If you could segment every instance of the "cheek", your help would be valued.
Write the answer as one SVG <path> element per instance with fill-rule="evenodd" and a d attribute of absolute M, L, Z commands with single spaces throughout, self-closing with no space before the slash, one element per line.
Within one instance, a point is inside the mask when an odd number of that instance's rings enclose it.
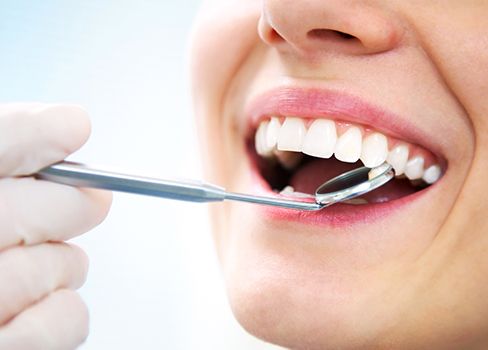
<path fill-rule="evenodd" d="M 202 158 L 205 170 L 205 176 L 207 180 L 226 187 L 231 173 L 225 168 L 232 163 L 232 158 L 227 158 L 225 150 L 234 154 L 236 150 L 230 150 L 225 146 L 231 144 L 227 140 L 232 136 L 225 124 L 229 122 L 224 116 L 224 104 L 231 84 L 258 39 L 257 32 L 257 22 L 260 15 L 261 0 L 209 0 L 204 2 L 200 12 L 195 21 L 190 42 L 190 69 L 194 109 L 200 140 L 200 154 Z M 227 206 L 222 204 L 210 205 L 211 218 L 214 227 L 213 231 L 216 236 L 217 250 L 221 258 L 223 250 L 220 246 L 225 246 L 226 216 Z"/>
<path fill-rule="evenodd" d="M 463 178 L 464 184 L 455 206 L 450 215 L 451 220 L 444 225 L 458 234 L 457 243 L 450 255 L 451 260 L 467 249 L 473 251 L 468 255 L 460 257 L 464 264 L 471 264 L 464 270 L 473 272 L 483 270 L 486 275 L 486 253 L 479 251 L 488 245 L 486 213 L 488 212 L 488 205 L 484 193 L 488 193 L 488 185 L 485 179 L 488 169 L 488 86 L 486 82 L 488 77 L 488 5 L 481 1 L 467 1 L 461 3 L 450 12 L 448 6 L 431 12 L 419 11 L 422 15 L 417 17 L 418 31 L 431 58 L 435 63 L 445 83 L 464 109 L 469 117 L 464 120 L 465 128 L 472 133 L 465 141 L 466 155 L 462 162 L 469 165 L 469 173 Z M 436 18 L 436 25 L 432 26 L 431 18 Z"/>
<path fill-rule="evenodd" d="M 226 176 L 225 171 L 219 168 L 225 156 L 220 151 L 225 148 L 224 141 L 229 131 L 225 129 L 224 104 L 229 93 L 229 88 L 238 72 L 258 40 L 257 29 L 257 23 L 260 13 L 260 1 L 231 1 L 227 2 L 221 1 L 212 1 L 204 7 L 196 19 L 191 38 L 191 59 L 190 63 L 192 90 L 195 114 L 199 131 L 204 160 L 207 174 L 212 181 L 222 181 Z"/>
<path fill-rule="evenodd" d="M 416 28 L 427 53 L 437 68 L 444 84 L 449 87 L 451 92 L 466 111 L 470 120 L 466 119 L 465 124 L 475 132 L 477 137 L 485 136 L 488 125 L 485 116 L 488 112 L 488 85 L 486 81 L 488 74 L 488 6 L 486 2 L 476 1 L 456 2 L 450 1 L 454 4 L 440 8 L 433 5 L 427 10 L 423 10 L 415 14 L 416 21 L 411 21 L 416 24 Z M 435 18 L 435 26 L 432 25 L 432 18 Z"/>
<path fill-rule="evenodd" d="M 211 1 L 219 4 L 205 6 L 199 14 L 196 19 L 191 38 L 191 67 L 193 91 L 212 93 L 221 95 L 225 94 L 225 89 L 258 38 L 257 33 L 257 22 L 260 15 L 260 1 L 231 1 L 226 2 L 220 1 Z"/>

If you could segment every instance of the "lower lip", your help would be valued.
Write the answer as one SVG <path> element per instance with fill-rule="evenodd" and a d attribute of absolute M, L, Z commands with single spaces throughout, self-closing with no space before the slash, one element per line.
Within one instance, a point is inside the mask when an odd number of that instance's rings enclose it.
<path fill-rule="evenodd" d="M 360 225 L 376 223 L 381 220 L 404 208 L 427 193 L 430 187 L 401 198 L 382 203 L 376 203 L 360 205 L 355 205 L 339 203 L 325 208 L 319 211 L 304 211 L 268 206 L 263 206 L 259 212 L 263 215 L 272 220 L 301 223 L 302 224 L 332 228 L 339 228 L 350 227 L 354 225 Z M 268 196 L 277 197 L 278 195 L 272 190 L 267 182 L 263 179 L 254 163 L 249 159 L 252 180 L 253 192 Z"/>

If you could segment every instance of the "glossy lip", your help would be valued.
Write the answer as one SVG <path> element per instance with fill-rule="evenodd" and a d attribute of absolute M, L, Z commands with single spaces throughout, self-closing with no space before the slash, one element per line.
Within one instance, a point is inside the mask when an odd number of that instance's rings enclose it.
<path fill-rule="evenodd" d="M 443 163 L 442 151 L 430 135 L 414 125 L 406 118 L 393 113 L 365 101 L 358 97 L 342 92 L 332 90 L 313 88 L 304 89 L 300 88 L 284 87 L 286 88 L 277 88 L 258 96 L 247 106 L 245 115 L 249 116 L 247 128 L 248 132 L 253 132 L 258 126 L 260 121 L 271 116 L 294 116 L 304 118 L 324 118 L 364 125 L 391 136 L 422 147 L 430 151 Z"/>
<path fill-rule="evenodd" d="M 312 88 L 306 89 L 285 87 L 274 89 L 257 97 L 250 103 L 246 111 L 248 136 L 255 131 L 260 121 L 271 116 L 294 116 L 304 118 L 326 118 L 368 126 L 389 135 L 420 146 L 427 149 L 435 154 L 441 154 L 440 147 L 423 131 L 415 126 L 408 120 L 362 100 L 357 97 L 337 91 Z M 260 208 L 265 216 L 274 220 L 297 222 L 310 225 L 338 228 L 359 224 L 366 224 L 376 222 L 403 208 L 429 193 L 432 188 L 437 188 L 442 178 L 437 183 L 410 195 L 383 203 L 376 203 L 364 205 L 337 204 L 316 212 L 297 211 L 271 207 Z M 273 191 L 262 177 L 257 167 L 256 153 L 251 150 L 247 149 L 253 187 L 252 192 L 272 196 L 280 196 Z M 443 162 L 442 157 L 437 157 Z"/>

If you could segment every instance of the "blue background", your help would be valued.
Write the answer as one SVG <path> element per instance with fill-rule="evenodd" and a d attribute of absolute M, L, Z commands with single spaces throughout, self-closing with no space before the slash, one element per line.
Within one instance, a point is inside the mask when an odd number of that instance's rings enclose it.
<path fill-rule="evenodd" d="M 24 101 L 69 102 L 82 105 L 90 112 L 93 125 L 92 137 L 82 150 L 73 155 L 71 159 L 92 164 L 101 164 L 143 174 L 165 177 L 199 178 L 200 173 L 188 91 L 187 62 L 186 54 L 191 23 L 198 6 L 198 1 L 54 1 L 0 0 L 0 102 Z M 75 240 L 90 256 L 91 265 L 87 283 L 80 291 L 91 312 L 91 333 L 83 349 L 270 349 L 248 335 L 235 322 L 228 308 L 203 205 L 180 203 L 116 193 L 112 210 L 105 222 L 95 230 Z"/>

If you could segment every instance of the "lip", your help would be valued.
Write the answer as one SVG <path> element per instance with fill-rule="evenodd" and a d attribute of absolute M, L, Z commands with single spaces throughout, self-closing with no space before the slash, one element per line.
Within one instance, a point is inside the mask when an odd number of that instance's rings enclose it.
<path fill-rule="evenodd" d="M 430 136 L 407 119 L 363 100 L 355 96 L 341 92 L 324 89 L 310 88 L 306 89 L 285 87 L 272 90 L 260 95 L 253 99 L 246 110 L 247 120 L 247 129 L 249 134 L 255 131 L 261 120 L 273 116 L 294 116 L 302 118 L 326 118 L 344 122 L 349 122 L 363 125 L 400 139 L 420 146 L 427 149 L 435 154 L 440 154 L 440 148 Z M 386 218 L 392 214 L 409 206 L 421 198 L 433 193 L 432 189 L 438 188 L 443 179 L 440 179 L 437 183 L 417 192 L 401 198 L 382 203 L 374 203 L 363 205 L 355 205 L 339 203 L 315 212 L 306 212 L 273 207 L 266 207 L 260 208 L 260 213 L 269 219 L 287 222 L 297 222 L 309 225 L 332 228 L 342 228 L 373 223 Z M 252 193 L 257 193 L 268 196 L 279 196 L 262 177 L 257 166 L 257 154 L 251 149 L 247 149 L 251 178 Z"/>
<path fill-rule="evenodd" d="M 418 145 L 428 150 L 440 159 L 444 159 L 441 148 L 435 141 L 433 137 L 412 123 L 407 117 L 399 115 L 368 102 L 356 96 L 340 91 L 315 88 L 302 88 L 285 87 L 273 89 L 258 96 L 251 101 L 246 108 L 247 122 L 247 130 L 251 132 L 256 129 L 260 121 L 271 116 L 294 116 L 302 118 L 326 118 L 346 122 L 361 124 L 365 126 L 410 143 Z"/>

